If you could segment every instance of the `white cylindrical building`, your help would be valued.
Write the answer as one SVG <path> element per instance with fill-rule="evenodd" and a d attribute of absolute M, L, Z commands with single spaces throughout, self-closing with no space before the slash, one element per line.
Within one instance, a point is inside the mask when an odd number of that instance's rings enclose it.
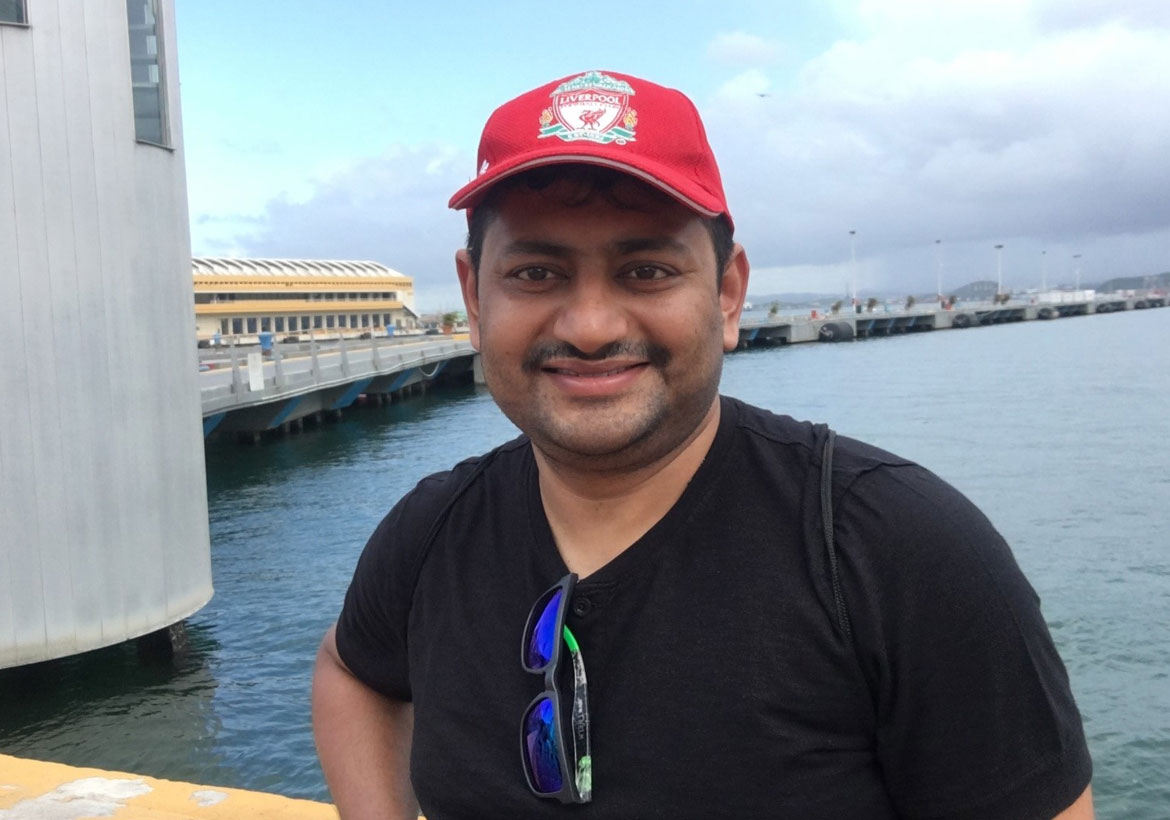
<path fill-rule="evenodd" d="M 29 663 L 109 645 L 171 625 L 200 609 L 212 595 L 207 506 L 198 391 L 186 189 L 172 0 L 0 0 L 0 403 L 5 411 L 0 419 L 0 668 Z"/>

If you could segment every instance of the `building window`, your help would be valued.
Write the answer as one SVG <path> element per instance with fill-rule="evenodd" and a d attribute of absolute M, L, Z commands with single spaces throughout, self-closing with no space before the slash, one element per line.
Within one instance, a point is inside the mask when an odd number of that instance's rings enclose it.
<path fill-rule="evenodd" d="M 331 313 L 330 315 L 326 316 L 326 328 L 330 329 L 334 328 L 335 321 L 334 317 Z"/>
<path fill-rule="evenodd" d="M 274 320 L 275 325 L 273 329 L 277 332 L 284 332 L 284 317 L 277 316 Z"/>
<path fill-rule="evenodd" d="M 370 314 L 361 314 L 361 327 L 365 328 L 370 326 Z"/>
<path fill-rule="evenodd" d="M 240 318 L 232 318 L 232 334 L 239 335 L 243 333 L 243 320 Z"/>
<path fill-rule="evenodd" d="M 387 313 L 383 315 L 383 323 L 386 327 L 391 325 L 391 313 Z"/>
<path fill-rule="evenodd" d="M 0 23 L 27 24 L 24 0 L 0 0 Z"/>
<path fill-rule="evenodd" d="M 289 331 L 298 331 L 298 318 L 294 316 L 288 317 L 288 323 Z M 307 324 L 303 329 L 308 329 Z"/>
<path fill-rule="evenodd" d="M 272 330 L 271 326 L 271 322 L 269 317 L 262 317 L 261 322 L 261 332 L 269 332 Z"/>
<path fill-rule="evenodd" d="M 322 328 L 322 322 L 323 318 L 320 314 L 313 317 L 313 325 L 314 329 L 318 329 Z"/>
<path fill-rule="evenodd" d="M 222 335 L 227 335 L 229 332 L 229 319 L 222 319 L 220 327 Z"/>
<path fill-rule="evenodd" d="M 163 72 L 162 40 L 157 11 L 157 0 L 127 0 L 133 103 L 135 119 L 136 138 L 140 141 L 169 147 L 165 90 L 165 78 Z"/>

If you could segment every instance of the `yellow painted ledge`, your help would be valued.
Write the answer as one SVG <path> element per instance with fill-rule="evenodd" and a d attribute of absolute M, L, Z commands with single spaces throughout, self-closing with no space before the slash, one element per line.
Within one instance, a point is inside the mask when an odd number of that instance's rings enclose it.
<path fill-rule="evenodd" d="M 151 820 L 278 820 L 338 820 L 337 809 L 328 804 L 236 789 L 212 787 L 164 780 L 138 775 L 28 760 L 0 754 L 0 820 L 81 820 L 106 817 Z"/>

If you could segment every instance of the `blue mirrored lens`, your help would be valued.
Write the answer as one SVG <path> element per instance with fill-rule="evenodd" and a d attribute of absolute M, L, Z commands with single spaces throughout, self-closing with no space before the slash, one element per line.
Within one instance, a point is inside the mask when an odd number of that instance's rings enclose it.
<path fill-rule="evenodd" d="M 558 637 L 555 633 L 558 610 L 564 590 L 558 588 L 549 599 L 536 623 L 530 636 L 527 647 L 527 664 L 530 669 L 540 670 L 551 662 Z"/>
<path fill-rule="evenodd" d="M 532 781 L 537 791 L 548 794 L 560 792 L 563 785 L 563 775 L 560 767 L 558 747 L 555 726 L 555 713 L 551 698 L 545 697 L 534 704 L 525 717 L 525 749 L 526 759 Z"/>

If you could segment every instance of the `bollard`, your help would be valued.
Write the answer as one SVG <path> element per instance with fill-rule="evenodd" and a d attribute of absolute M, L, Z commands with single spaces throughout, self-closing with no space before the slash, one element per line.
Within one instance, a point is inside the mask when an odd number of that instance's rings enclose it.
<path fill-rule="evenodd" d="M 285 381 L 282 363 L 282 355 L 279 344 L 272 345 L 272 357 L 274 365 L 274 383 L 277 390 L 282 390 L 285 386 Z"/>
<path fill-rule="evenodd" d="M 320 382 L 320 374 L 318 358 L 318 350 L 313 331 L 310 329 L 309 336 L 311 363 L 311 370 L 310 375 L 313 382 Z"/>
<path fill-rule="evenodd" d="M 239 360 L 234 335 L 229 342 L 229 351 L 232 369 L 232 377 L 231 392 L 237 396 L 241 391 L 241 380 L 239 370 Z"/>

